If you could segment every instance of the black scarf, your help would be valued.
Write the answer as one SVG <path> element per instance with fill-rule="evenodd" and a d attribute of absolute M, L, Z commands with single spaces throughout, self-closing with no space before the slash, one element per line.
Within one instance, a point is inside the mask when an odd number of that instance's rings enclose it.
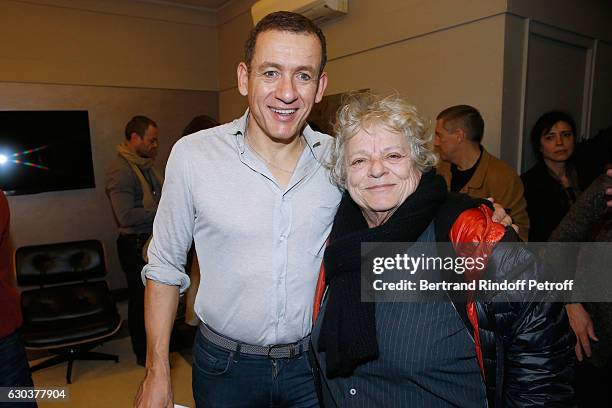
<path fill-rule="evenodd" d="M 327 373 L 328 378 L 339 376 L 349 376 L 357 366 L 368 361 L 375 360 L 378 356 L 375 321 L 375 304 L 371 302 L 361 302 L 361 242 L 415 242 L 434 218 L 440 205 L 445 201 L 447 193 L 445 180 L 431 171 L 422 175 L 419 185 L 414 193 L 407 198 L 385 224 L 369 229 L 361 210 L 348 194 L 344 194 L 335 218 L 330 238 L 330 244 L 325 251 L 324 263 L 328 288 L 328 299 L 318 343 L 319 351 L 326 351 Z"/>

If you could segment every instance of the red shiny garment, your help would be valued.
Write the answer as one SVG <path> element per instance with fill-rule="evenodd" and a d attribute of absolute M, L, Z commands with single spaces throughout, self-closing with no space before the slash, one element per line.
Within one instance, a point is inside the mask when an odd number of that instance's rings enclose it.
<path fill-rule="evenodd" d="M 315 291 L 313 311 L 313 326 L 319 314 L 323 296 L 326 288 L 325 277 L 325 272 L 323 262 L 321 264 L 320 271 Z"/>
<path fill-rule="evenodd" d="M 466 282 L 470 282 L 479 279 L 484 271 L 489 258 L 495 246 L 503 237 L 505 233 L 505 227 L 501 224 L 495 222 L 491 219 L 493 212 L 486 204 L 481 204 L 479 207 L 465 210 L 457 219 L 454 223 L 449 234 L 450 239 L 453 244 L 457 256 L 476 258 L 480 257 L 484 259 L 484 268 L 475 268 L 467 270 L 464 275 Z M 477 357 L 481 371 L 484 376 L 484 367 L 476 304 L 471 293 L 466 306 L 468 319 L 472 325 Z"/>
<path fill-rule="evenodd" d="M 505 228 L 502 224 L 494 222 L 492 219 L 493 212 L 486 204 L 482 204 L 478 207 L 463 211 L 455 221 L 449 233 L 450 240 L 453 244 L 456 254 L 461 257 L 484 258 L 485 262 L 485 268 L 481 269 L 475 268 L 466 271 L 464 276 L 467 283 L 480 278 L 486 268 L 486 263 L 495 246 L 503 237 L 505 233 Z"/>

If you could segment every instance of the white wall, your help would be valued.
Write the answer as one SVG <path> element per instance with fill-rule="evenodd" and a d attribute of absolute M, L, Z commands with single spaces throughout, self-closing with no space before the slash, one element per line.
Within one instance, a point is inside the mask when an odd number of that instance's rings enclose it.
<path fill-rule="evenodd" d="M 111 287 L 126 287 L 118 261 L 115 243 L 117 232 L 109 201 L 105 194 L 105 170 L 116 155 L 116 145 L 124 140 L 123 131 L 126 123 L 134 114 L 143 114 L 154 119 L 159 127 L 160 147 L 156 165 L 163 169 L 173 143 L 179 138 L 184 127 L 194 116 L 203 112 L 216 116 L 217 96 L 214 92 L 126 88 L 115 88 L 88 86 L 12 83 L 0 83 L 0 110 L 87 110 L 89 114 L 94 172 L 96 188 L 53 192 L 8 197 L 11 213 L 11 239 L 14 247 L 86 239 L 101 239 L 105 244 L 109 262 L 109 280 Z"/>
<path fill-rule="evenodd" d="M 242 59 L 244 42 L 252 25 L 249 9 L 255 0 L 234 0 L 216 13 L 170 7 L 166 5 L 119 0 L 0 0 L 0 37 L 3 41 L 0 57 L 0 109 L 86 109 L 90 111 L 97 189 L 10 198 L 14 219 L 13 232 L 16 243 L 39 243 L 45 241 L 78 239 L 100 234 L 111 248 L 111 261 L 117 266 L 114 250 L 114 227 L 107 200 L 103 193 L 103 168 L 111 157 L 126 120 L 137 112 L 150 116 L 160 124 L 163 164 L 168 148 L 186 123 L 194 114 L 207 113 L 225 122 L 242 114 L 247 104 L 236 88 L 236 64 Z M 514 166 L 518 165 L 523 113 L 528 19 L 599 40 L 594 75 L 597 85 L 593 94 L 591 123 L 600 126 L 610 121 L 612 41 L 612 6 L 606 1 L 540 0 L 488 0 L 386 1 L 350 0 L 348 16 L 323 27 L 328 41 L 329 95 L 367 87 L 382 93 L 398 91 L 419 107 L 432 121 L 440 110 L 452 104 L 469 103 L 482 110 L 486 125 L 484 146 Z M 121 277 L 115 277 L 113 283 L 121 284 Z"/>
<path fill-rule="evenodd" d="M 554 52 L 553 42 L 564 43 L 554 57 L 561 60 L 542 69 L 554 69 L 555 64 L 562 64 L 563 54 L 562 47 L 580 47 L 586 50 L 587 70 L 575 73 L 576 81 L 585 82 L 586 88 L 577 103 L 581 106 L 576 113 L 572 112 L 583 129 L 578 130 L 582 136 L 589 137 L 605 126 L 612 126 L 612 68 L 612 5 L 609 1 L 593 0 L 578 1 L 566 0 L 508 0 L 508 11 L 506 24 L 504 68 L 504 89 L 502 105 L 502 157 L 517 169 L 529 167 L 531 150 L 528 144 L 528 132 L 535 117 L 544 112 L 527 112 L 531 100 L 527 88 L 529 81 L 527 73 L 534 68 L 529 59 L 530 40 L 544 32 L 551 43 L 550 52 Z M 550 109 L 565 109 L 576 104 L 576 101 L 555 100 L 553 93 L 546 93 L 543 88 L 538 96 L 538 104 L 544 103 Z M 546 94 L 550 94 L 551 99 L 546 103 Z"/>
<path fill-rule="evenodd" d="M 499 154 L 500 140 L 504 29 L 505 0 L 488 1 L 448 0 L 434 2 L 393 0 L 378 2 L 363 0 L 352 0 L 349 5 L 349 15 L 323 27 L 328 43 L 329 62 L 327 68 L 330 80 L 327 95 L 366 87 L 382 93 L 398 91 L 419 107 L 423 113 L 433 120 L 439 111 L 451 105 L 463 103 L 472 104 L 482 111 L 486 124 L 485 146 L 494 154 Z M 222 46 L 219 59 L 220 97 L 220 116 L 222 120 L 229 120 L 243 112 L 247 102 L 237 93 L 235 67 L 242 56 L 242 47 L 252 23 L 247 9 L 251 2 L 243 1 L 235 5 L 234 16 L 226 22 L 219 20 L 219 40 Z"/>
<path fill-rule="evenodd" d="M 0 54 L 0 81 L 51 83 L 199 90 L 217 90 L 217 34 L 215 14 L 139 2 L 116 0 L 103 1 L 99 0 L 0 0 L 0 36 L 2 43 Z"/>
<path fill-rule="evenodd" d="M 253 25 L 250 14 L 250 6 L 256 1 L 252 0 L 237 0 L 232 2 L 218 13 L 218 25 L 219 53 L 218 58 L 219 64 L 218 68 L 219 80 L 219 118 L 222 123 L 242 115 L 247 106 L 246 98 L 241 97 L 236 86 L 236 67 L 243 58 L 244 44 Z"/>
<path fill-rule="evenodd" d="M 126 287 L 115 249 L 116 229 L 109 202 L 104 192 L 105 170 L 115 155 L 115 146 L 122 141 L 124 125 L 135 114 L 144 114 L 158 122 L 160 135 L 160 152 L 157 163 L 163 169 L 171 147 L 186 125 L 195 115 L 202 114 L 218 117 L 218 45 L 215 13 L 123 0 L 0 0 L 0 110 L 88 110 L 89 114 L 96 188 L 8 197 L 12 214 L 11 239 L 15 247 L 27 245 L 95 238 L 103 241 L 107 249 L 110 271 L 108 280 L 113 288 Z"/>

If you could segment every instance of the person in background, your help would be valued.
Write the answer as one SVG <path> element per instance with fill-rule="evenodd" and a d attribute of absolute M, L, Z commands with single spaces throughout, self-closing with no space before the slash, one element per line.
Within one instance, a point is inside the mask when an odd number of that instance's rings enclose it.
<path fill-rule="evenodd" d="M 186 136 L 190 134 L 198 132 L 198 131 L 207 129 L 218 126 L 220 123 L 214 119 L 207 115 L 199 115 L 194 117 L 185 128 L 182 133 L 182 136 Z"/>
<path fill-rule="evenodd" d="M 552 232 L 567 213 L 582 191 L 588 187 L 594 179 L 604 172 L 606 164 L 612 162 L 612 126 L 601 130 L 593 137 L 577 143 L 576 125 L 572 116 L 565 112 L 554 110 L 540 116 L 531 130 L 530 139 L 533 150 L 539 161 L 521 176 L 525 189 L 525 198 L 527 202 L 527 209 L 531 224 L 529 241 L 546 242 Z"/>
<path fill-rule="evenodd" d="M 484 133 L 484 121 L 479 111 L 470 105 L 456 105 L 448 108 L 439 113 L 437 117 L 434 142 L 441 159 L 436 170 L 445 180 L 448 188 L 451 192 L 461 192 L 476 198 L 493 198 L 495 202 L 503 206 L 519 228 L 519 236 L 526 242 L 530 226 L 523 191 L 523 184 L 514 170 L 504 162 L 488 153 L 481 144 Z"/>
<path fill-rule="evenodd" d="M 22 322 L 20 299 L 19 293 L 13 285 L 13 281 L 9 243 L 10 209 L 4 192 L 0 190 L 0 387 L 33 387 L 33 383 L 30 370 L 19 329 Z M 36 402 L 21 402 L 17 403 L 3 402 L 0 406 L 10 408 L 28 408 L 37 407 Z"/>
<path fill-rule="evenodd" d="M 531 131 L 530 138 L 533 149 L 538 157 L 538 162 L 529 170 L 521 176 L 525 189 L 525 195 L 530 222 L 530 228 L 529 241 L 546 242 L 551 234 L 576 200 L 580 192 L 580 185 L 578 171 L 570 160 L 574 152 L 576 140 L 575 131 L 575 121 L 569 114 L 559 111 L 552 111 L 544 114 L 537 120 Z"/>
<path fill-rule="evenodd" d="M 194 244 L 192 244 L 187 260 L 187 265 L 189 265 L 189 271 L 190 285 L 185 295 L 186 308 L 185 317 L 185 322 L 191 326 L 198 326 L 200 321 L 195 312 L 195 300 L 200 280 L 200 273 L 199 264 Z M 216 120 L 207 115 L 198 115 L 193 118 L 185 128 L 182 134 L 183 137 L 197 132 L 215 127 L 221 125 Z"/>
<path fill-rule="evenodd" d="M 611 202 L 606 205 L 606 194 L 610 195 L 612 191 L 612 170 L 608 170 L 607 175 L 601 175 L 584 191 L 550 236 L 550 242 L 583 242 L 576 257 L 570 256 L 565 258 L 575 269 L 575 298 L 565 306 L 572 329 L 576 336 L 575 353 L 578 361 L 575 378 L 577 401 L 580 407 L 592 407 L 597 405 L 608 397 L 610 384 L 612 384 L 612 283 L 612 272 L 609 267 L 612 263 L 612 251 L 601 245 L 592 244 L 592 242 L 612 242 L 612 213 L 609 208 Z M 596 302 L 583 302 L 582 299 L 599 300 Z"/>
<path fill-rule="evenodd" d="M 587 139 L 583 139 L 577 142 L 574 153 L 570 159 L 578 173 L 579 183 L 582 190 L 588 188 L 596 178 L 600 176 L 608 167 L 612 161 L 612 125 L 599 130 L 591 137 Z"/>
<path fill-rule="evenodd" d="M 144 287 L 140 275 L 143 265 L 142 250 L 151 234 L 155 215 L 160 198 L 163 181 L 163 176 L 154 166 L 158 145 L 158 127 L 154 121 L 144 116 L 135 116 L 126 124 L 124 141 L 117 146 L 117 155 L 107 170 L 106 181 L 106 193 L 110 201 L 119 232 L 117 243 L 118 256 L 128 284 L 128 324 L 133 348 L 138 364 L 144 366 L 146 358 L 146 337 L 144 323 Z"/>
<path fill-rule="evenodd" d="M 199 264 L 193 243 L 187 256 L 186 271 L 189 276 L 191 283 L 185 295 L 184 303 L 185 305 L 185 314 L 184 318 L 185 322 L 191 328 L 184 334 L 178 334 L 178 332 L 173 332 L 170 349 L 173 349 L 193 346 L 193 340 L 200 322 L 194 309 L 195 299 L 199 285 L 200 279 L 200 275 Z M 181 136 L 184 137 L 191 134 L 220 125 L 216 120 L 207 115 L 202 114 L 194 117 L 184 129 Z M 142 254 L 145 263 L 148 263 L 148 257 L 147 253 L 152 235 L 144 246 Z"/>

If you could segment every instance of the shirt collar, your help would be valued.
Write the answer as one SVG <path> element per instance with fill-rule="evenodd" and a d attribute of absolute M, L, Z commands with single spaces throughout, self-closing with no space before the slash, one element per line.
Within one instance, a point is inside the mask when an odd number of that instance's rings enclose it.
<path fill-rule="evenodd" d="M 249 109 L 247 108 L 245 112 L 241 117 L 237 119 L 232 122 L 232 127 L 230 132 L 236 137 L 236 145 L 238 150 L 240 154 L 243 154 L 245 150 L 245 145 L 246 147 L 245 141 L 246 129 L 248 121 Z"/>

